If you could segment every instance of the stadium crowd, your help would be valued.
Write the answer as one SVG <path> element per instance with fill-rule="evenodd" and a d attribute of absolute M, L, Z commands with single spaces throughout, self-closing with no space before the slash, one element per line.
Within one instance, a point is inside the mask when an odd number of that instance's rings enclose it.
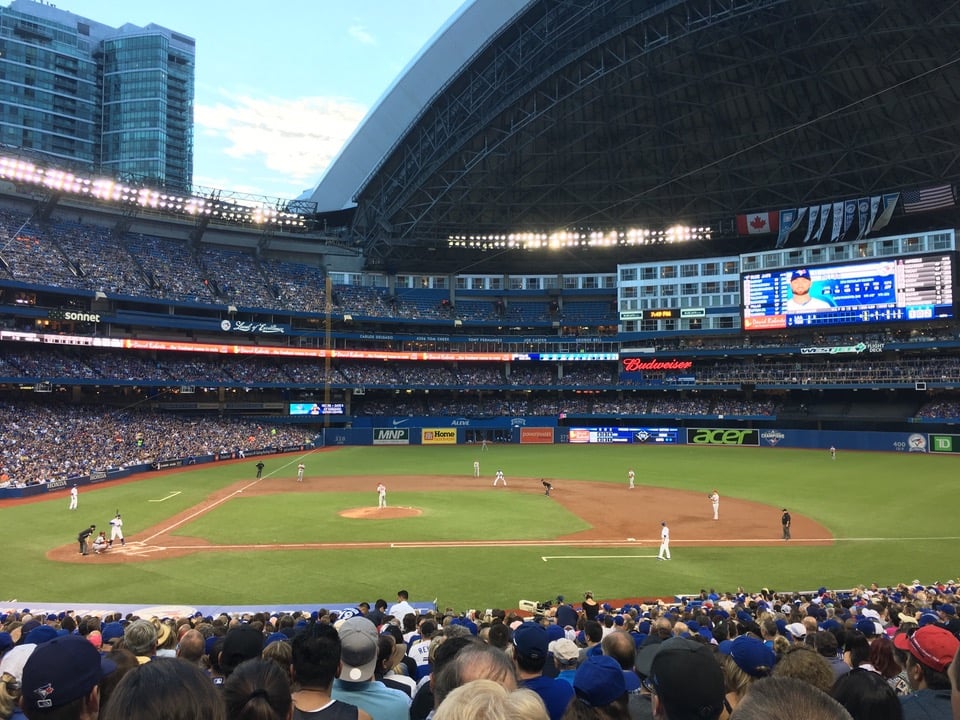
<path fill-rule="evenodd" d="M 270 358 L 216 354 L 197 356 L 171 352 L 117 351 L 72 347 L 38 347 L 16 343 L 0 347 L 0 382 L 49 380 L 63 382 L 98 379 L 126 384 L 142 381 L 175 385 L 187 382 L 210 386 L 268 387 L 272 385 L 326 384 L 372 388 L 542 388 L 608 390 L 721 387 L 738 389 L 745 384 L 839 387 L 875 386 L 879 383 L 913 389 L 916 383 L 960 383 L 960 356 L 929 359 L 874 360 L 869 362 L 839 361 L 803 362 L 780 360 L 711 361 L 703 358 L 685 377 L 658 371 L 617 375 L 610 363 L 594 362 L 556 364 L 515 362 L 471 363 L 400 361 L 367 361 L 336 359 L 327 368 L 324 362 L 305 362 L 299 358 Z M 927 413 L 937 407 L 948 409 L 945 405 L 928 406 Z"/>
<path fill-rule="evenodd" d="M 893 587 L 860 586 L 852 590 L 803 592 L 701 592 L 697 598 L 600 601 L 587 591 L 580 602 L 552 601 L 521 609 L 459 612 L 452 608 L 415 610 L 403 589 L 392 606 L 382 598 L 347 608 L 159 617 L 111 612 L 98 615 L 23 609 L 0 614 L 0 720 L 23 718 L 158 720 L 345 718 L 384 720 L 588 720 L 689 720 L 800 718 L 816 720 L 960 720 L 960 620 L 957 615 L 957 581 L 925 585 L 916 580 Z"/>
<path fill-rule="evenodd" d="M 40 227 L 26 214 L 0 209 L 0 278 L 38 285 L 181 302 L 312 313 L 336 312 L 356 317 L 438 321 L 464 318 L 472 322 L 548 323 L 563 316 L 543 301 L 513 300 L 508 306 L 488 299 L 465 300 L 462 313 L 452 302 L 450 290 L 415 291 L 402 289 L 392 292 L 383 286 L 335 285 L 328 304 L 325 272 L 315 265 L 261 257 L 253 253 L 225 247 L 195 248 L 186 241 L 128 232 L 118 234 L 110 227 L 60 219 Z M 567 310 L 572 321 L 616 326 L 616 313 L 610 302 L 581 302 L 570 299 Z M 471 295 L 488 295 L 475 290 Z"/>
<path fill-rule="evenodd" d="M 110 410 L 98 407 L 25 403 L 0 401 L 0 475 L 6 477 L 5 483 L 21 486 L 60 480 L 93 472 L 149 464 L 166 459 L 231 454 L 266 448 L 311 444 L 316 433 L 306 428 L 288 425 L 268 426 L 243 420 L 214 417 L 184 417 L 129 410 Z"/>

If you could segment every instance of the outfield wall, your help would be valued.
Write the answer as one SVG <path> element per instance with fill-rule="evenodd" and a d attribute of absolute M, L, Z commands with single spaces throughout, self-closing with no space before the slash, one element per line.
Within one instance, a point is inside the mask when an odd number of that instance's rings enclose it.
<path fill-rule="evenodd" d="M 823 431 L 799 429 L 724 427 L 708 424 L 695 427 L 682 427 L 668 424 L 611 426 L 595 425 L 559 426 L 554 418 L 522 418 L 474 419 L 433 417 L 425 418 L 381 418 L 370 424 L 341 428 L 329 428 L 324 431 L 324 445 L 332 446 L 374 445 L 378 446 L 427 445 L 482 445 L 483 441 L 514 444 L 609 444 L 688 445 L 809 449 L 826 449 L 832 446 L 841 451 L 960 453 L 960 436 L 941 433 L 899 432 Z"/>
<path fill-rule="evenodd" d="M 960 454 L 960 434 L 934 433 L 831 431 L 718 427 L 708 424 L 696 427 L 681 427 L 664 424 L 617 426 L 598 425 L 558 426 L 556 418 L 494 418 L 476 419 L 434 417 L 378 418 L 355 427 L 327 428 L 322 431 L 322 443 L 247 450 L 245 457 L 305 451 L 321 444 L 325 446 L 482 446 L 483 442 L 526 445 L 575 444 L 702 445 L 714 446 L 810 449 L 823 450 L 834 446 L 838 451 L 911 452 L 946 454 Z M 213 455 L 168 459 L 149 464 L 108 469 L 24 487 L 0 488 L 0 500 L 29 497 L 62 490 L 73 485 L 91 485 L 158 470 L 237 459 L 236 452 Z"/>

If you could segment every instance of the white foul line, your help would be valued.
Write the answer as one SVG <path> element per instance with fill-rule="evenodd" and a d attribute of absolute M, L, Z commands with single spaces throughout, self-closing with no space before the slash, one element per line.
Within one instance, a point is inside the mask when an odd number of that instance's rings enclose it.
<path fill-rule="evenodd" d="M 182 493 L 180 491 L 175 491 L 162 498 L 158 499 L 151 499 L 147 502 L 157 502 L 157 503 L 165 501 L 174 497 Z"/>

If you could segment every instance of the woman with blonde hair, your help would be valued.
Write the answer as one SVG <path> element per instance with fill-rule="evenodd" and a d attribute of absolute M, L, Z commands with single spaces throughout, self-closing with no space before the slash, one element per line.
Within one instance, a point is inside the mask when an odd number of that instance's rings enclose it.
<path fill-rule="evenodd" d="M 442 701 L 433 716 L 434 720 L 550 720 L 545 707 L 539 696 L 531 690 L 521 689 L 509 691 L 496 682 L 484 679 L 479 679 L 467 683 L 451 691 Z"/>

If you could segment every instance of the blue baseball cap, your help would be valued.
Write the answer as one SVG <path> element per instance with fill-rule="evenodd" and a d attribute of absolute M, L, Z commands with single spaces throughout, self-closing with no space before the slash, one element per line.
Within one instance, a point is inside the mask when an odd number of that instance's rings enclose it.
<path fill-rule="evenodd" d="M 754 677 L 766 677 L 776 662 L 775 652 L 762 641 L 756 638 L 748 636 L 738 636 L 727 646 L 722 642 L 719 647 L 719 652 L 729 655 L 741 670 Z"/>
<path fill-rule="evenodd" d="M 36 647 L 24 665 L 21 686 L 24 706 L 45 711 L 63 706 L 87 695 L 108 675 L 116 669 L 115 663 L 106 657 L 102 657 L 95 647 L 83 637 L 78 635 L 67 635 L 57 637 Z"/>
<path fill-rule="evenodd" d="M 624 674 L 618 662 L 609 656 L 601 655 L 588 656 L 576 670 L 573 682 L 574 691 L 579 699 L 591 707 L 600 707 L 608 705 L 627 693 Z"/>
<path fill-rule="evenodd" d="M 810 280 L 811 279 L 810 274 L 808 270 L 804 268 L 794 270 L 791 275 L 791 281 L 796 280 L 794 279 L 802 278 Z"/>
<path fill-rule="evenodd" d="M 546 658 L 548 650 L 549 641 L 546 629 L 537 623 L 529 622 L 524 622 L 513 631 L 513 645 L 521 656 L 534 660 L 538 660 Z"/>

